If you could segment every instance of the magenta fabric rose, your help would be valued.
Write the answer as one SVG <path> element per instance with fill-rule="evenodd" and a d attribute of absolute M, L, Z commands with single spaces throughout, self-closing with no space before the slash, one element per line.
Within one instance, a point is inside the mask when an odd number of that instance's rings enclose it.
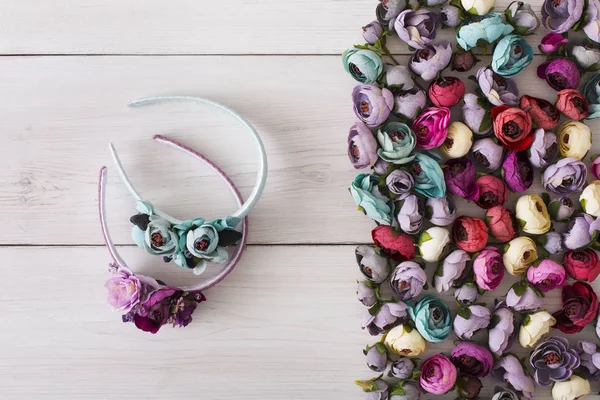
<path fill-rule="evenodd" d="M 564 37 L 558 33 L 551 32 L 542 38 L 540 46 L 540 50 L 544 53 L 548 54 L 557 52 L 564 44 L 568 43 L 568 38 Z"/>
<path fill-rule="evenodd" d="M 528 159 L 527 151 L 512 152 L 511 150 L 508 154 L 502 165 L 503 171 L 503 176 L 509 189 L 516 193 L 523 192 L 530 188 L 533 183 L 534 175 L 534 171 L 533 167 Z"/>
<path fill-rule="evenodd" d="M 465 199 L 472 200 L 478 198 L 479 192 L 479 188 L 476 182 L 476 171 L 473 162 L 464 157 L 455 159 L 448 160 L 444 169 L 444 175 L 447 187 L 449 192 Z"/>
<path fill-rule="evenodd" d="M 120 268 L 108 279 L 105 285 L 108 303 L 116 310 L 128 312 L 135 306 L 141 302 L 145 301 L 147 298 L 148 291 L 154 289 L 151 282 L 144 283 L 145 280 L 143 276 L 138 277 L 128 270 L 124 268 Z M 153 281 L 149 277 L 148 280 Z"/>
<path fill-rule="evenodd" d="M 457 370 L 456 368 L 449 358 L 441 354 L 437 354 L 424 361 L 420 368 L 421 374 L 419 381 L 421 388 L 429 393 L 441 395 L 446 393 L 452 389 L 457 379 Z"/>
<path fill-rule="evenodd" d="M 590 167 L 591 172 L 594 177 L 599 180 L 600 180 L 600 157 L 596 157 L 593 161 Z"/>
<path fill-rule="evenodd" d="M 462 374 L 479 378 L 485 378 L 491 371 L 494 363 L 494 359 L 490 351 L 485 347 L 476 343 L 468 341 L 464 341 L 457 344 L 451 352 L 451 360 Z"/>
<path fill-rule="evenodd" d="M 354 89 L 352 95 L 354 107 L 354 111 L 357 117 L 369 127 L 375 127 L 384 123 L 388 118 L 394 108 L 394 97 L 391 91 L 385 88 L 382 89 L 375 85 L 357 85 Z"/>
<path fill-rule="evenodd" d="M 432 149 L 441 146 L 446 140 L 448 133 L 448 128 L 450 121 L 450 109 L 443 107 L 432 107 L 424 110 L 413 122 L 412 129 L 416 136 L 417 142 L 417 146 L 423 149 Z"/>
<path fill-rule="evenodd" d="M 528 268 L 527 273 L 527 279 L 535 286 L 543 292 L 547 292 L 555 288 L 563 286 L 566 278 L 566 272 L 564 267 L 551 259 L 545 259 L 538 263 L 536 263 Z"/>
<path fill-rule="evenodd" d="M 473 270 L 475 277 L 476 284 L 483 290 L 495 290 L 501 283 L 504 276 L 505 268 L 503 262 L 503 256 L 497 248 L 492 246 L 488 246 L 481 251 L 475 258 L 473 262 Z"/>
<path fill-rule="evenodd" d="M 549 85 L 554 89 L 558 91 L 565 89 L 576 89 L 579 83 L 581 76 L 580 70 L 574 61 L 566 58 L 557 58 L 542 64 L 538 67 L 537 72 L 538 77 L 546 80 Z"/>

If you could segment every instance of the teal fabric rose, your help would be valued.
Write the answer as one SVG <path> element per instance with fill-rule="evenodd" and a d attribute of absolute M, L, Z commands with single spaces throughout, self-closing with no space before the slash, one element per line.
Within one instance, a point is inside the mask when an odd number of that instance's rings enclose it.
<path fill-rule="evenodd" d="M 531 63 L 533 59 L 533 49 L 525 40 L 521 35 L 508 35 L 501 39 L 496 46 L 494 52 L 491 66 L 494 72 L 505 77 L 513 77 L 519 73 Z"/>
<path fill-rule="evenodd" d="M 440 342 L 448 338 L 452 329 L 452 320 L 450 311 L 447 305 L 438 297 L 432 294 L 427 294 L 415 305 L 408 303 L 409 307 L 409 313 L 415 324 L 416 328 L 423 338 L 430 342 Z"/>
<path fill-rule="evenodd" d="M 415 153 L 415 159 L 409 168 L 414 179 L 415 185 L 414 184 L 415 191 L 429 198 L 441 198 L 445 196 L 446 192 L 446 185 L 443 172 L 438 161 L 423 153 Z"/>
<path fill-rule="evenodd" d="M 410 127 L 403 123 L 397 122 L 390 122 L 379 128 L 377 133 L 377 137 L 380 147 L 377 153 L 381 159 L 390 163 L 397 164 L 405 164 L 413 160 L 415 156 L 411 154 L 416 145 L 416 138 Z"/>
<path fill-rule="evenodd" d="M 600 118 L 600 72 L 593 75 L 585 84 L 582 89 L 582 93 L 585 97 L 589 105 L 589 113 L 586 119 L 591 119 Z"/>
<path fill-rule="evenodd" d="M 371 50 L 359 49 L 348 49 L 343 54 L 342 58 L 345 70 L 356 80 L 359 82 L 369 84 L 376 82 L 383 70 L 383 65 L 381 56 Z"/>
<path fill-rule="evenodd" d="M 350 191 L 354 200 L 358 206 L 358 209 L 377 222 L 382 225 L 386 225 L 391 226 L 393 210 L 388 199 L 380 193 L 378 187 L 379 179 L 376 175 L 364 174 L 359 174 L 351 185 Z"/>
<path fill-rule="evenodd" d="M 154 210 L 151 203 L 142 201 L 138 201 L 136 208 L 139 213 L 129 219 L 134 225 L 132 229 L 132 237 L 137 246 L 148 252 L 149 254 L 156 255 L 170 256 L 176 251 L 178 243 L 178 237 L 172 229 L 172 224 L 163 218 L 154 214 Z"/>
<path fill-rule="evenodd" d="M 494 42 L 503 36 L 511 33 L 514 29 L 511 25 L 504 23 L 501 14 L 493 13 L 480 16 L 474 17 L 467 20 L 459 29 L 457 33 L 457 43 L 465 50 L 469 50 L 475 47 L 484 47 Z"/>

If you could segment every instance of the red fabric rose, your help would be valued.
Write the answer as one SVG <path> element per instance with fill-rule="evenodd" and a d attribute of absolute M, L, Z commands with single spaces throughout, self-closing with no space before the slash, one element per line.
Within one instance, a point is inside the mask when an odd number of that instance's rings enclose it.
<path fill-rule="evenodd" d="M 383 253 L 385 254 L 393 260 L 401 262 L 413 259 L 416 254 L 416 250 L 415 245 L 411 237 L 407 234 L 394 232 L 390 226 L 381 225 L 372 230 L 372 238 L 376 246 L 382 249 Z"/>
<path fill-rule="evenodd" d="M 580 120 L 586 117 L 589 114 L 588 103 L 584 96 L 578 91 L 574 89 L 565 89 L 558 92 L 558 97 L 556 103 L 556 108 L 566 116 L 573 120 Z"/>
<path fill-rule="evenodd" d="M 476 184 L 479 188 L 479 195 L 475 202 L 478 206 L 484 209 L 489 209 L 495 206 L 502 205 L 507 201 L 508 194 L 508 190 L 505 183 L 500 179 L 491 175 L 487 175 L 477 178 Z"/>
<path fill-rule="evenodd" d="M 574 284 L 565 286 L 562 291 L 562 300 L 563 306 L 561 310 L 552 314 L 557 321 L 555 328 L 566 334 L 571 334 L 579 332 L 588 324 L 594 320 L 598 311 L 598 297 L 590 285 L 582 282 L 575 282 Z"/>
<path fill-rule="evenodd" d="M 451 107 L 457 104 L 464 95 L 465 93 L 465 88 L 464 84 L 460 79 L 453 77 L 442 77 L 434 81 L 433 81 L 429 88 L 428 93 L 430 99 L 433 104 L 439 107 Z"/>
<path fill-rule="evenodd" d="M 501 242 L 507 242 L 513 239 L 518 234 L 518 227 L 516 219 L 513 213 L 504 207 L 502 206 L 496 206 L 489 209 L 486 213 L 486 221 L 490 231 L 495 238 Z"/>
<path fill-rule="evenodd" d="M 498 139 L 508 150 L 517 151 L 527 149 L 531 144 L 533 140 L 532 121 L 531 117 L 526 111 L 516 108 L 512 108 L 504 106 L 500 106 L 492 109 L 493 126 L 495 135 Z"/>
<path fill-rule="evenodd" d="M 600 261 L 596 252 L 591 249 L 587 249 L 580 251 L 570 251 L 565 254 L 563 258 L 563 265 L 570 277 L 576 280 L 582 280 L 592 282 L 597 278 L 600 273 Z"/>
<path fill-rule="evenodd" d="M 528 112 L 534 122 L 536 123 L 537 127 L 546 130 L 551 130 L 558 126 L 561 117 L 558 109 L 548 101 L 543 99 L 525 95 L 520 98 L 520 107 Z"/>
<path fill-rule="evenodd" d="M 482 219 L 464 216 L 457 219 L 454 224 L 452 229 L 453 241 L 462 250 L 473 253 L 480 251 L 486 246 L 488 239 L 488 230 L 486 224 Z"/>

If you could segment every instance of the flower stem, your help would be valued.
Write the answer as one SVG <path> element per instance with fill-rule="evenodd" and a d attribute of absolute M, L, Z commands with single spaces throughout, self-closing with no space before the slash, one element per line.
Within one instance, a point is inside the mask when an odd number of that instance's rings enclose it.
<path fill-rule="evenodd" d="M 391 59 L 395 65 L 400 65 L 400 64 L 393 56 L 385 44 L 382 44 L 382 49 L 387 56 L 391 58 Z"/>

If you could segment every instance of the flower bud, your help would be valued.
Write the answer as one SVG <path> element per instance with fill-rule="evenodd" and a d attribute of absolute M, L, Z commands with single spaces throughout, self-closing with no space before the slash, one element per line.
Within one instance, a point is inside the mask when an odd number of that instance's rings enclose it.
<path fill-rule="evenodd" d="M 356 248 L 355 253 L 357 262 L 359 266 L 360 270 L 367 279 L 375 283 L 382 283 L 388 276 L 390 271 L 388 258 L 381 256 L 372 246 L 361 245 Z"/>
<path fill-rule="evenodd" d="M 531 8 L 529 4 L 519 1 L 513 1 L 506 9 L 505 13 L 507 20 L 515 29 L 517 33 L 524 35 L 532 34 L 540 27 L 540 21 L 536 14 Z"/>
<path fill-rule="evenodd" d="M 474 57 L 471 51 L 466 51 L 460 50 L 455 53 L 452 65 L 452 69 L 461 72 L 466 72 L 470 70 L 475 64 L 478 60 Z"/>
<path fill-rule="evenodd" d="M 571 220 L 568 226 L 567 231 L 563 233 L 563 245 L 566 249 L 573 250 L 582 248 L 590 244 L 592 238 L 590 230 L 590 226 L 594 220 L 589 214 L 580 214 Z"/>
<path fill-rule="evenodd" d="M 434 276 L 434 284 L 435 288 L 439 293 L 448 291 L 453 284 L 460 278 L 464 271 L 467 263 L 470 259 L 469 253 L 459 249 L 454 251 L 447 256 L 437 270 Z"/>
<path fill-rule="evenodd" d="M 596 252 L 590 248 L 578 251 L 570 251 L 566 253 L 563 258 L 563 264 L 566 271 L 572 279 L 590 282 L 594 282 L 600 273 L 600 261 Z"/>
<path fill-rule="evenodd" d="M 398 325 L 387 333 L 384 343 L 390 350 L 399 355 L 407 357 L 415 357 L 423 353 L 426 348 L 426 342 L 417 330 L 405 325 Z"/>
<path fill-rule="evenodd" d="M 348 139 L 348 156 L 355 169 L 359 169 L 366 168 L 374 164 L 377 159 L 377 143 L 370 129 L 363 122 L 358 122 L 350 128 Z"/>
<path fill-rule="evenodd" d="M 419 238 L 418 244 L 420 253 L 423 259 L 427 262 L 436 262 L 440 260 L 445 251 L 447 246 L 451 241 L 448 229 L 439 227 L 431 227 L 422 233 Z"/>
<path fill-rule="evenodd" d="M 504 267 L 502 259 L 502 256 L 496 247 L 489 246 L 482 250 L 475 258 L 473 262 L 473 271 L 475 278 L 478 287 L 484 290 L 495 290 L 500 284 L 504 276 Z"/>
<path fill-rule="evenodd" d="M 516 203 L 516 218 L 524 232 L 531 234 L 539 235 L 548 232 L 552 226 L 546 205 L 540 196 L 534 194 L 521 196 Z"/>
<path fill-rule="evenodd" d="M 589 107 L 586 99 L 580 92 L 574 89 L 565 89 L 558 92 L 558 96 L 555 107 L 567 117 L 573 120 L 580 120 L 588 116 L 589 112 Z"/>
<path fill-rule="evenodd" d="M 540 168 L 544 168 L 554 160 L 558 153 L 558 147 L 556 135 L 550 132 L 546 132 L 542 129 L 537 129 L 534 133 L 534 140 L 529 151 L 529 160 L 534 167 Z"/>
<path fill-rule="evenodd" d="M 451 123 L 448 129 L 448 135 L 445 141 L 439 149 L 449 158 L 460 158 L 466 156 L 471 148 L 473 143 L 473 133 L 466 125 L 461 122 L 456 121 Z"/>
<path fill-rule="evenodd" d="M 501 301 L 493 311 L 491 322 L 488 328 L 489 332 L 488 344 L 490 349 L 496 356 L 500 356 L 509 351 L 513 343 L 516 330 L 516 318 L 512 310 L 506 306 L 505 302 Z"/>
<path fill-rule="evenodd" d="M 401 379 L 409 379 L 413 376 L 413 372 L 415 367 L 415 364 L 413 360 L 407 357 L 401 357 L 392 363 L 390 370 L 390 375 L 396 378 Z"/>
<path fill-rule="evenodd" d="M 589 184 L 583 191 L 581 195 L 579 200 L 585 212 L 597 218 L 600 214 L 600 181 L 598 180 Z"/>
<path fill-rule="evenodd" d="M 480 251 L 486 246 L 488 238 L 488 232 L 487 227 L 482 219 L 463 216 L 457 219 L 453 226 L 452 233 L 453 241 L 459 248 L 468 252 L 473 253 Z"/>
<path fill-rule="evenodd" d="M 588 69 L 595 66 L 597 67 L 600 62 L 600 49 L 594 46 L 574 46 L 572 50 L 572 55 L 575 59 L 578 65 L 584 70 Z"/>
<path fill-rule="evenodd" d="M 519 343 L 525 348 L 533 348 L 540 342 L 549 336 L 552 327 L 556 323 L 556 319 L 552 315 L 545 311 L 540 311 L 526 315 L 521 325 L 519 332 Z"/>
<path fill-rule="evenodd" d="M 428 93 L 430 99 L 433 104 L 439 107 L 452 107 L 458 103 L 465 93 L 465 87 L 463 81 L 455 77 L 441 77 L 431 83 Z"/>
<path fill-rule="evenodd" d="M 374 83 L 382 72 L 383 70 L 383 65 L 381 57 L 376 53 L 370 50 L 356 49 L 348 49 L 343 54 L 342 61 L 347 72 L 358 82 L 367 84 Z"/>
<path fill-rule="evenodd" d="M 359 301 L 364 305 L 368 307 L 373 306 L 377 302 L 376 291 L 374 287 L 373 288 L 369 281 L 362 281 L 358 283 L 357 294 Z"/>
<path fill-rule="evenodd" d="M 513 213 L 504 207 L 502 206 L 496 206 L 489 209 L 486 213 L 486 222 L 490 232 L 495 238 L 501 242 L 507 242 L 513 239 L 518 234 L 518 227 L 516 219 Z"/>
<path fill-rule="evenodd" d="M 390 285 L 392 290 L 399 299 L 404 300 L 412 299 L 420 295 L 427 281 L 427 278 L 424 270 L 419 264 L 413 261 L 406 261 L 401 263 L 397 266 L 392 274 L 390 281 Z"/>
<path fill-rule="evenodd" d="M 362 28 L 363 32 L 363 37 L 367 43 L 373 45 L 380 40 L 383 33 L 383 28 L 381 24 L 377 21 L 373 21 Z"/>
<path fill-rule="evenodd" d="M 470 339 L 475 332 L 488 327 L 491 319 L 491 314 L 490 310 L 483 306 L 475 305 L 471 305 L 471 306 L 460 308 L 453 322 L 454 332 L 460 340 Z"/>
<path fill-rule="evenodd" d="M 368 368 L 376 372 L 383 372 L 387 367 L 388 362 L 387 351 L 385 347 L 382 343 L 378 343 L 372 346 L 367 346 L 363 353 L 366 357 L 366 361 Z"/>
<path fill-rule="evenodd" d="M 552 396 L 554 400 L 577 400 L 582 398 L 586 396 L 591 393 L 591 387 L 589 381 L 583 378 L 576 375 L 572 375 L 570 379 L 562 382 L 556 382 L 552 388 Z"/>
<path fill-rule="evenodd" d="M 455 204 L 451 197 L 443 197 L 441 198 L 429 198 L 427 201 L 427 207 L 426 214 L 431 224 L 438 226 L 447 226 L 453 223 L 457 217 Z"/>
<path fill-rule="evenodd" d="M 547 292 L 555 288 L 560 287 L 564 284 L 566 276 L 565 267 L 550 259 L 545 259 L 530 266 L 527 271 L 527 280 L 530 282 L 543 292 Z"/>
<path fill-rule="evenodd" d="M 472 148 L 472 154 L 476 163 L 490 171 L 494 171 L 498 169 L 503 162 L 504 147 L 496 143 L 490 138 L 485 138 L 476 141 Z"/>
<path fill-rule="evenodd" d="M 478 297 L 478 292 L 477 287 L 472 284 L 467 283 L 454 291 L 455 298 L 460 304 L 464 306 L 469 305 L 476 302 Z"/>
<path fill-rule="evenodd" d="M 391 89 L 404 90 L 411 90 L 415 85 L 410 71 L 407 66 L 390 64 L 385 64 L 384 66 L 386 86 Z"/>
<path fill-rule="evenodd" d="M 442 24 L 446 26 L 454 28 L 460 25 L 462 21 L 460 14 L 460 10 L 458 7 L 451 5 L 447 5 L 442 7 L 440 16 Z"/>
<path fill-rule="evenodd" d="M 412 120 L 424 109 L 427 102 L 426 93 L 422 90 L 415 87 L 412 90 L 402 91 L 395 96 L 395 103 L 394 114 Z"/>
<path fill-rule="evenodd" d="M 505 247 L 503 258 L 504 265 L 509 273 L 510 274 L 515 276 L 525 272 L 528 266 L 537 260 L 538 257 L 535 243 L 529 237 L 517 237 L 509 242 Z"/>
<path fill-rule="evenodd" d="M 520 312 L 533 312 L 539 310 L 542 305 L 542 298 L 536 289 L 530 284 L 524 281 L 520 281 L 512 286 L 506 296 L 506 304 L 514 310 Z"/>
<path fill-rule="evenodd" d="M 424 218 L 424 205 L 420 199 L 420 198 L 413 194 L 412 193 L 399 202 L 399 211 L 397 215 L 397 219 L 401 230 L 410 235 L 416 235 L 421 229 Z"/>
<path fill-rule="evenodd" d="M 573 201 L 568 197 L 563 197 L 558 199 L 551 201 L 548 207 L 548 211 L 552 219 L 558 222 L 565 222 L 569 220 L 573 215 L 575 211 L 575 206 Z"/>

